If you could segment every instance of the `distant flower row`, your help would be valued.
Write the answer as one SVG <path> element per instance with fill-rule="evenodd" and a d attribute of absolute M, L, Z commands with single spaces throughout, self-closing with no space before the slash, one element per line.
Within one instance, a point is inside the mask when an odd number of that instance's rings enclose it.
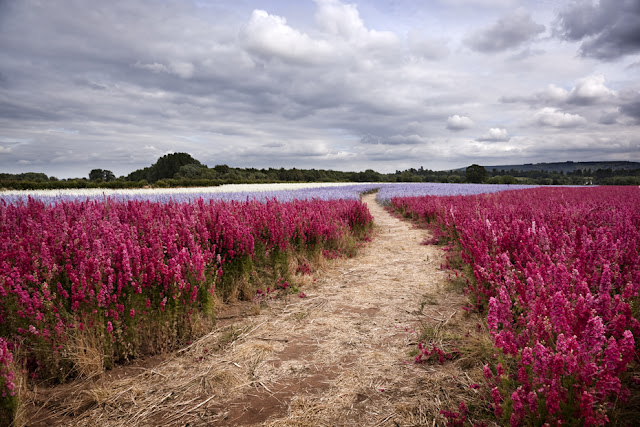
<path fill-rule="evenodd" d="M 355 200 L 359 199 L 361 194 L 379 189 L 377 200 L 386 205 L 392 197 L 407 197 L 427 195 L 445 196 L 450 195 L 467 195 L 498 192 L 508 190 L 528 188 L 533 187 L 524 185 L 421 183 L 366 183 L 362 184 L 346 183 L 284 183 L 280 184 L 234 184 L 211 187 L 154 189 L 134 189 L 120 190 L 98 189 L 50 190 L 17 190 L 0 192 L 0 198 L 8 203 L 15 203 L 33 198 L 48 203 L 79 200 L 103 200 L 108 198 L 114 200 L 145 200 L 164 203 L 169 201 L 180 202 L 189 202 L 200 199 L 225 201 L 270 200 L 284 201 L 317 199 L 326 200 L 346 199 Z"/>
<path fill-rule="evenodd" d="M 379 187 L 379 185 L 371 184 L 336 183 L 284 183 L 280 184 L 234 184 L 210 187 L 110 190 L 106 189 L 43 190 L 19 190 L 0 192 L 0 197 L 8 203 L 14 203 L 32 198 L 48 203 L 79 200 L 103 200 L 107 198 L 114 200 L 145 200 L 164 203 L 168 201 L 181 202 L 189 202 L 200 199 L 207 200 L 232 201 L 256 200 L 263 201 L 269 199 L 283 201 L 317 199 L 327 200 L 346 199 L 355 200 L 359 199 L 361 193 L 367 192 Z"/>
<path fill-rule="evenodd" d="M 381 186 L 376 199 L 383 204 L 388 204 L 392 198 L 399 197 L 438 196 L 472 195 L 498 192 L 510 190 L 533 188 L 529 185 L 486 184 L 466 184 L 444 183 L 395 183 Z"/>
<path fill-rule="evenodd" d="M 637 315 L 640 301 L 640 189 L 636 187 L 599 187 L 595 188 L 539 188 L 479 196 L 403 198 L 392 199 L 392 206 L 404 215 L 430 223 L 436 238 L 454 242 L 464 260 L 471 266 L 475 280 L 468 287 L 476 308 L 487 311 L 487 322 L 496 347 L 501 350 L 501 356 L 490 366 L 485 366 L 485 376 L 491 391 L 495 416 L 512 425 L 558 425 L 580 419 L 585 426 L 605 425 L 608 421 L 607 413 L 618 400 L 625 400 L 629 392 L 622 379 L 630 363 L 640 357 L 636 344 L 640 331 Z"/>

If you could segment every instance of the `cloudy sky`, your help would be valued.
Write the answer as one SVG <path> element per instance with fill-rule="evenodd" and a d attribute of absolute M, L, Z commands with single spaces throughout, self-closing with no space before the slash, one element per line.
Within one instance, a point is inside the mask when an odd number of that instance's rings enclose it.
<path fill-rule="evenodd" d="M 110 169 L 118 176 L 151 164 L 159 157 L 170 152 L 188 152 L 208 166 L 314 168 L 357 171 L 370 168 L 384 173 L 415 166 L 441 170 L 477 164 L 487 165 L 558 161 L 640 160 L 640 0 L 260 0 L 58 0 L 0 0 L 0 172 L 42 172 L 62 178 L 88 175 L 90 168 Z"/>

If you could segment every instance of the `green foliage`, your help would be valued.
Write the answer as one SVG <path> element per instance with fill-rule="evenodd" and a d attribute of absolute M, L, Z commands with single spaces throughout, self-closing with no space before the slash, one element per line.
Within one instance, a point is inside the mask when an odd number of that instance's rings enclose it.
<path fill-rule="evenodd" d="M 0 426 L 9 426 L 13 424 L 9 421 L 14 419 L 19 403 L 17 396 L 8 396 L 4 397 L 0 396 Z M 0 378 L 0 388 L 4 387 L 3 380 L 4 379 Z"/>
<path fill-rule="evenodd" d="M 213 169 L 219 174 L 221 175 L 228 174 L 230 171 L 230 167 L 226 165 L 216 165 Z"/>
<path fill-rule="evenodd" d="M 483 183 L 488 177 L 488 173 L 485 168 L 481 166 L 476 164 L 472 164 L 471 166 L 467 167 L 465 173 L 466 181 L 472 183 Z"/>
<path fill-rule="evenodd" d="M 20 181 L 41 182 L 45 182 L 50 179 L 45 173 L 25 172 L 27 173 L 14 174 L 4 173 L 0 173 L 0 182 L 9 181 Z"/>
<path fill-rule="evenodd" d="M 92 181 L 102 181 L 107 182 L 115 180 L 116 178 L 112 171 L 108 170 L 98 169 L 94 169 L 90 171 L 89 176 L 89 180 Z"/>
<path fill-rule="evenodd" d="M 155 164 L 150 167 L 135 171 L 126 178 L 131 181 L 138 181 L 143 179 L 149 182 L 155 182 L 160 180 L 173 178 L 181 172 L 181 168 L 187 165 L 194 165 L 197 167 L 203 167 L 199 161 L 193 158 L 190 154 L 184 153 L 172 153 L 159 158 Z M 188 173 L 193 173 L 192 168 L 189 169 L 182 171 Z"/>
<path fill-rule="evenodd" d="M 196 179 L 201 177 L 201 173 L 206 167 L 199 164 L 192 163 L 181 166 L 177 173 L 175 175 L 176 178 L 185 179 Z"/>

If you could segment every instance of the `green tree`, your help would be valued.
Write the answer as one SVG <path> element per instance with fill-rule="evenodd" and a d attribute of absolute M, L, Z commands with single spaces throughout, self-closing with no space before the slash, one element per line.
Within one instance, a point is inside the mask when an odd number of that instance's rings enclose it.
<path fill-rule="evenodd" d="M 190 164 L 194 164 L 199 166 L 203 166 L 200 162 L 187 153 L 172 153 L 159 158 L 156 163 L 149 167 L 137 170 L 128 175 L 127 180 L 132 181 L 138 181 L 145 180 L 152 183 L 164 179 L 171 179 L 179 172 L 181 167 Z"/>
<path fill-rule="evenodd" d="M 89 180 L 94 181 L 102 180 L 103 172 L 103 170 L 101 169 L 94 169 L 90 171 L 89 176 Z"/>
<path fill-rule="evenodd" d="M 181 167 L 178 172 L 175 176 L 176 178 L 193 179 L 200 178 L 203 170 L 205 167 L 199 164 L 191 163 L 192 164 L 187 164 Z"/>
<path fill-rule="evenodd" d="M 482 183 L 488 178 L 488 173 L 485 168 L 481 166 L 476 164 L 472 164 L 472 165 L 466 168 L 465 175 L 466 181 L 472 183 Z"/>
<path fill-rule="evenodd" d="M 213 168 L 217 173 L 221 175 L 228 174 L 230 171 L 230 167 L 225 164 L 221 164 L 223 165 L 217 165 Z"/>
<path fill-rule="evenodd" d="M 173 153 L 160 157 L 158 160 L 150 169 L 150 181 L 157 181 L 162 179 L 173 178 L 179 171 L 181 167 L 190 164 L 202 165 L 190 155 L 186 153 Z"/>
<path fill-rule="evenodd" d="M 116 178 L 112 171 L 108 170 L 98 169 L 94 169 L 90 171 L 89 176 L 89 180 L 92 181 L 104 181 L 106 182 L 111 181 L 116 179 Z"/>
<path fill-rule="evenodd" d="M 501 177 L 501 183 L 504 184 L 517 184 L 517 180 L 513 176 L 509 175 L 505 175 Z"/>

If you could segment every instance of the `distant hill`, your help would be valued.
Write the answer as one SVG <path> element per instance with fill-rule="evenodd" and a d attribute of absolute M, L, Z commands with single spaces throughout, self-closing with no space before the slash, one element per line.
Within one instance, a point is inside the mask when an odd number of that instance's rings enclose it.
<path fill-rule="evenodd" d="M 512 165 L 484 166 L 487 171 L 492 172 L 494 168 L 498 171 L 508 171 L 513 170 L 526 172 L 530 171 L 559 172 L 567 173 L 579 170 L 585 171 L 588 170 L 595 171 L 599 169 L 603 170 L 607 169 L 616 170 L 629 170 L 640 169 L 640 162 L 620 161 L 603 161 L 581 162 L 574 162 L 568 161 L 566 162 L 544 163 Z M 467 168 L 461 168 L 462 171 Z"/>

